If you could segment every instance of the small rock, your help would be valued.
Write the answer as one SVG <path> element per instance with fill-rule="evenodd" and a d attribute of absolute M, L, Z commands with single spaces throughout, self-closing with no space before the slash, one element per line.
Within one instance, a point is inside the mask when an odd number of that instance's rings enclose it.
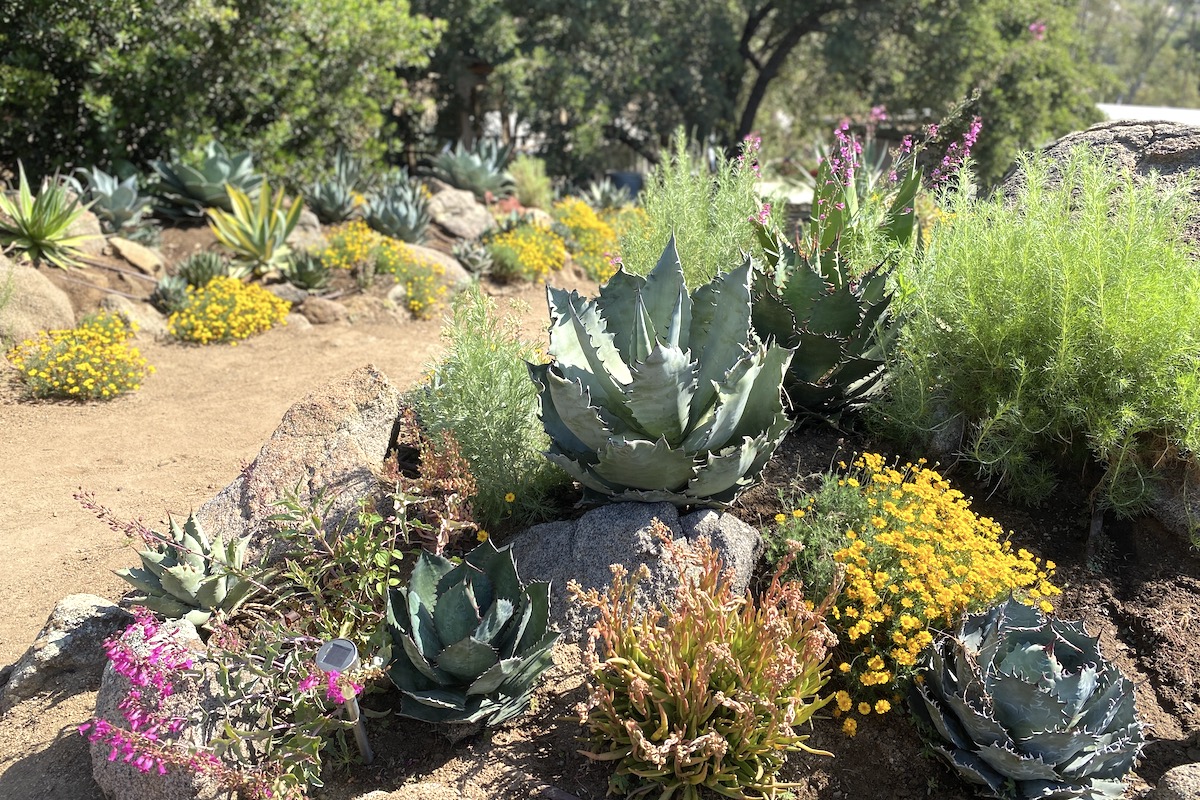
<path fill-rule="evenodd" d="M 342 304 L 323 298 L 309 296 L 299 308 L 300 313 L 311 323 L 315 325 L 343 322 L 348 322 L 350 317 L 349 311 Z"/>
<path fill-rule="evenodd" d="M 1175 767 L 1166 772 L 1159 781 L 1155 789 L 1149 796 L 1150 800 L 1195 800 L 1200 797 L 1200 763 L 1192 763 Z"/>
<path fill-rule="evenodd" d="M 129 612 L 101 597 L 89 594 L 73 594 L 60 600 L 32 645 L 14 667 L 0 697 L 5 708 L 40 691 L 55 677 L 67 672 L 92 672 L 99 677 L 106 661 L 103 645 L 105 640 L 127 627 L 133 618 Z"/>
<path fill-rule="evenodd" d="M 312 326 L 308 319 L 298 312 L 290 312 L 285 319 L 285 325 L 289 330 L 296 331 L 306 331 L 311 330 Z"/>
<path fill-rule="evenodd" d="M 268 284 L 265 288 L 274 295 L 279 298 L 295 305 L 301 304 L 309 297 L 309 293 L 305 290 L 286 282 Z"/>
<path fill-rule="evenodd" d="M 166 317 L 156 309 L 146 303 L 137 302 L 120 295 L 107 295 L 100 301 L 101 308 L 119 314 L 129 321 L 137 324 L 140 333 L 155 338 L 165 338 L 168 333 Z"/>
<path fill-rule="evenodd" d="M 155 251 L 136 242 L 115 236 L 109 239 L 109 243 L 121 258 L 146 275 L 156 278 L 161 278 L 165 271 L 165 264 L 160 254 Z"/>

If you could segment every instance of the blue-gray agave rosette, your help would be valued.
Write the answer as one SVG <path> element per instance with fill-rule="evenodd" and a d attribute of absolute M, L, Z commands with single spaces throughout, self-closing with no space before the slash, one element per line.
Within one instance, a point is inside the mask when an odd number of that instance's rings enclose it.
<path fill-rule="evenodd" d="M 457 564 L 424 551 L 418 558 L 407 587 L 392 588 L 387 599 L 386 619 L 392 642 L 392 660 L 387 670 L 390 678 L 403 694 L 400 714 L 433 723 L 479 723 L 495 726 L 524 710 L 540 677 L 552 664 L 552 650 L 560 634 L 548 630 L 549 584 L 543 581 L 521 584 L 509 546 L 498 550 L 489 540 L 475 548 Z"/>
<path fill-rule="evenodd" d="M 957 636 L 946 638 L 927 651 L 925 679 L 912 690 L 913 713 L 938 735 L 933 747 L 966 781 L 978 785 L 986 796 L 1011 800 L 1035 798 L 1085 799 L 1121 798 L 1124 776 L 1132 767 L 1144 743 L 1141 723 L 1137 720 L 1133 686 L 1099 651 L 1097 638 L 1088 636 L 1081 624 L 1045 617 L 1040 611 L 1011 600 L 985 613 L 966 617 Z"/>
<path fill-rule="evenodd" d="M 586 501 L 626 500 L 723 507 L 753 483 L 790 427 L 780 391 L 792 352 L 776 345 L 764 346 L 751 331 L 750 260 L 688 294 L 673 237 L 654 269 L 644 278 L 619 269 L 592 300 L 550 287 L 550 364 L 530 365 L 531 376 L 538 386 L 542 422 L 552 442 L 547 456 L 583 485 Z"/>

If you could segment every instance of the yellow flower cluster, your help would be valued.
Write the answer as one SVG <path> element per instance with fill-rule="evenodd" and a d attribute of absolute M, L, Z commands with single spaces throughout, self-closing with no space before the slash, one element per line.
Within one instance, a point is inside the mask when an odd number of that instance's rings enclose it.
<path fill-rule="evenodd" d="M 397 283 L 404 285 L 407 307 L 414 315 L 424 318 L 429 317 L 447 292 L 447 287 L 442 279 L 445 274 L 445 268 L 434 260 L 420 254 L 404 242 L 382 236 L 376 251 L 376 273 L 393 275 Z"/>
<path fill-rule="evenodd" d="M 136 330 L 136 325 L 117 314 L 102 312 L 85 318 L 75 329 L 46 331 L 13 347 L 6 355 L 34 397 L 59 397 L 73 399 L 110 399 L 120 394 L 138 389 L 145 376 L 154 372 L 137 349 L 126 344 Z"/>
<path fill-rule="evenodd" d="M 609 209 L 599 212 L 600 219 L 614 231 L 614 236 L 619 240 L 632 230 L 641 228 L 649 225 L 649 219 L 646 213 L 640 206 L 624 206 L 616 209 Z"/>
<path fill-rule="evenodd" d="M 859 702 L 859 713 L 886 713 L 892 705 L 888 699 L 912 677 L 920 652 L 933 641 L 931 630 L 951 630 L 964 612 L 979 610 L 1013 593 L 1023 601 L 1052 611 L 1049 599 L 1061 591 L 1050 582 L 1055 564 L 1041 561 L 1023 548 L 1014 552 L 999 524 L 970 510 L 970 503 L 934 470 L 907 463 L 901 470 L 884 466 L 882 455 L 867 453 L 855 461 L 853 471 L 839 483 L 859 489 L 872 513 L 867 524 L 846 533 L 848 544 L 832 555 L 843 566 L 845 583 L 839 603 L 830 611 L 842 643 L 844 659 L 838 665 Z"/>
<path fill-rule="evenodd" d="M 203 344 L 218 342 L 235 343 L 252 335 L 263 332 L 284 321 L 290 309 L 289 303 L 275 296 L 258 284 L 244 284 L 235 278 L 219 275 L 202 287 L 188 287 L 184 306 L 168 318 L 168 331 L 180 340 Z"/>
<path fill-rule="evenodd" d="M 321 253 L 321 261 L 327 268 L 351 271 L 362 268 L 374 260 L 376 248 L 383 237 L 371 229 L 363 220 L 354 220 L 332 228 L 327 235 L 327 246 Z"/>
<path fill-rule="evenodd" d="M 493 275 L 504 280 L 516 280 L 539 281 L 563 267 L 568 255 L 562 238 L 546 227 L 535 224 L 521 224 L 511 230 L 493 237 L 488 244 L 493 256 Z"/>
<path fill-rule="evenodd" d="M 616 268 L 612 259 L 617 247 L 617 236 L 612 227 L 600 218 L 588 204 L 577 198 L 567 198 L 554 205 L 552 212 L 556 220 L 567 229 L 574 244 L 572 259 L 594 280 L 603 281 L 612 275 Z"/>

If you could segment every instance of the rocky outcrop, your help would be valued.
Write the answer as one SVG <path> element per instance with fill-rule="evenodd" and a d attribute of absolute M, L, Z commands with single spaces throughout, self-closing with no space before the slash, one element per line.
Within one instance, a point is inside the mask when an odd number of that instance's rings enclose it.
<path fill-rule="evenodd" d="M 211 538 L 219 534 L 226 538 L 250 535 L 252 554 L 280 555 L 269 518 L 279 512 L 276 502 L 290 493 L 297 493 L 303 503 L 323 494 L 331 506 L 325 522 L 331 532 L 343 519 L 357 510 L 359 500 L 374 494 L 401 407 L 400 392 L 375 366 L 364 366 L 318 390 L 291 407 L 252 463 L 228 486 L 198 509 L 195 516 Z"/>
<path fill-rule="evenodd" d="M 471 191 L 448 188 L 441 188 L 439 192 L 435 187 L 436 192 L 429 203 L 429 211 L 432 221 L 451 235 L 460 239 L 475 239 L 494 226 L 495 222 L 487 207 L 477 201 Z"/>
<path fill-rule="evenodd" d="M 0 690 L 0 710 L 41 691 L 53 689 L 56 681 L 64 675 L 84 673 L 84 677 L 99 677 L 106 662 L 105 641 L 127 627 L 133 618 L 129 612 L 101 597 L 89 594 L 74 594 L 59 600 L 35 641 L 13 668 L 6 683 Z"/>
<path fill-rule="evenodd" d="M 26 264 L 16 264 L 0 254 L 0 349 L 31 337 L 41 330 L 72 328 L 75 323 L 74 309 L 68 295 L 41 272 Z"/>
<path fill-rule="evenodd" d="M 580 642 L 595 618 L 594 612 L 569 601 L 567 582 L 574 579 L 584 590 L 595 589 L 602 592 L 612 584 L 611 564 L 620 564 L 631 573 L 644 564 L 649 568 L 649 576 L 639 584 L 639 598 L 650 607 L 671 602 L 677 583 L 677 569 L 664 559 L 664 548 L 650 527 L 656 518 L 668 528 L 676 541 L 694 542 L 706 536 L 733 574 L 734 591 L 745 592 L 762 547 L 759 532 L 731 514 L 705 510 L 680 517 L 676 507 L 668 503 L 618 503 L 602 506 L 573 521 L 547 523 L 530 528 L 512 539 L 513 554 L 522 580 L 546 580 L 551 582 L 551 622 L 559 627 L 567 641 Z"/>
<path fill-rule="evenodd" d="M 1195 800 L 1200 797 L 1200 763 L 1192 763 L 1175 767 L 1166 772 L 1159 781 L 1155 789 L 1149 796 L 1150 800 Z"/>

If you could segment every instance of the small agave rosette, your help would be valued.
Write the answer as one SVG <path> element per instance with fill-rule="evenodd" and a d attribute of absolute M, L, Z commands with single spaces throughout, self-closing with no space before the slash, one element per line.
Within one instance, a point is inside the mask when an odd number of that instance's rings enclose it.
<path fill-rule="evenodd" d="M 933 748 L 967 781 L 980 787 L 985 796 L 1010 800 L 1033 798 L 1121 798 L 1125 774 L 1132 768 L 1144 743 L 1142 725 L 1137 719 L 1132 684 L 1100 653 L 1097 639 L 1088 635 L 1081 624 L 1049 618 L 1036 609 L 1011 600 L 984 613 L 966 616 L 956 637 L 947 637 L 927 651 L 923 683 L 915 684 L 910 701 L 919 720 L 937 734 Z"/>
<path fill-rule="evenodd" d="M 498 549 L 488 540 L 467 554 L 459 564 L 425 551 L 419 556 L 408 585 L 389 591 L 386 619 L 392 642 L 392 658 L 387 674 L 402 693 L 401 715 L 435 723 L 480 723 L 491 727 L 525 710 L 537 682 L 552 663 L 552 650 L 560 634 L 548 630 L 549 584 L 545 582 L 520 583 L 510 548 Z"/>
<path fill-rule="evenodd" d="M 791 425 L 782 403 L 781 386 L 793 352 L 776 345 L 764 346 L 751 331 L 750 260 L 688 294 L 673 237 L 654 269 L 644 278 L 619 269 L 592 300 L 549 287 L 551 364 L 530 365 L 531 376 L 539 388 L 541 419 L 552 444 L 546 456 L 584 486 L 584 501 L 624 500 L 724 507 L 757 478 Z"/>

